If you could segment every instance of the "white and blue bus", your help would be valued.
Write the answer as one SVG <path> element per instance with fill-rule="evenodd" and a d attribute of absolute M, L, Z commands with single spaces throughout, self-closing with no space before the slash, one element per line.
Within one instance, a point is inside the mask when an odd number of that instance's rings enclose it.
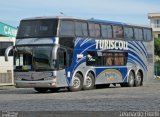
<path fill-rule="evenodd" d="M 86 20 L 77 18 L 65 17 L 36 17 L 34 18 L 29 18 L 21 20 L 17 35 L 16 40 L 15 46 L 13 47 L 14 51 L 14 72 L 15 86 L 19 88 L 33 88 L 39 92 L 55 91 L 61 88 L 67 88 L 71 91 L 75 91 L 92 89 L 96 86 L 99 87 L 104 86 L 109 87 L 110 84 L 119 84 L 124 87 L 142 86 L 144 81 L 146 81 L 154 76 L 154 65 L 153 61 L 154 51 L 154 42 L 152 36 L 152 28 L 145 26 L 140 26 L 127 24 L 125 23 L 108 21 L 92 19 Z M 10 49 L 7 49 L 6 54 L 6 59 L 8 53 Z"/>

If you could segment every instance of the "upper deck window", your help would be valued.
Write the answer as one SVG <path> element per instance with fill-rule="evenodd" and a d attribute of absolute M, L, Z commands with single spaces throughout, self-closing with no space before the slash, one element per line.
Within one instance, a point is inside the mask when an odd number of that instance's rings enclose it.
<path fill-rule="evenodd" d="M 112 38 L 112 29 L 111 25 L 106 25 L 102 24 L 101 27 L 102 38 Z"/>
<path fill-rule="evenodd" d="M 144 35 L 144 39 L 148 41 L 151 40 L 152 40 L 152 30 L 150 29 L 144 28 L 143 31 Z"/>
<path fill-rule="evenodd" d="M 134 37 L 133 28 L 131 27 L 124 27 L 124 37 L 127 39 L 133 39 Z"/>
<path fill-rule="evenodd" d="M 88 32 L 87 23 L 83 22 L 75 22 L 75 32 L 76 36 L 88 36 Z"/>
<path fill-rule="evenodd" d="M 37 38 L 52 37 L 56 36 L 57 30 L 57 28 L 58 20 L 54 19 L 36 19 L 34 20 L 22 20 L 19 27 L 17 37 L 18 39 L 27 38 Z"/>
<path fill-rule="evenodd" d="M 123 29 L 122 26 L 116 25 L 114 25 L 113 28 L 113 34 L 114 38 L 123 38 L 124 37 L 123 33 Z"/>
<path fill-rule="evenodd" d="M 142 28 L 134 28 L 134 35 L 136 40 L 143 40 L 143 33 Z"/>
<path fill-rule="evenodd" d="M 60 35 L 65 36 L 74 36 L 75 34 L 74 33 L 75 31 L 74 26 L 74 22 L 73 21 L 69 21 L 65 20 L 64 21 L 62 20 L 60 28 Z"/>
<path fill-rule="evenodd" d="M 91 37 L 100 37 L 100 25 L 98 24 L 93 23 L 89 23 L 89 33 Z"/>
<path fill-rule="evenodd" d="M 83 36 L 82 27 L 82 23 L 80 22 L 75 22 L 75 30 L 76 36 Z"/>

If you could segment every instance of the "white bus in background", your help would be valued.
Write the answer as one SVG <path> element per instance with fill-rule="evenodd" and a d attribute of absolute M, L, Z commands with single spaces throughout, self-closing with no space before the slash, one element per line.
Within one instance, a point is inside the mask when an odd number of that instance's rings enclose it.
<path fill-rule="evenodd" d="M 8 61 L 5 61 L 4 57 L 5 53 L 4 55 L 6 48 L 10 47 L 8 46 L 13 46 L 15 42 L 15 38 L 11 37 L 0 37 L 0 86 L 5 85 L 12 85 L 14 84 L 13 75 L 13 54 L 11 51 L 9 54 Z"/>

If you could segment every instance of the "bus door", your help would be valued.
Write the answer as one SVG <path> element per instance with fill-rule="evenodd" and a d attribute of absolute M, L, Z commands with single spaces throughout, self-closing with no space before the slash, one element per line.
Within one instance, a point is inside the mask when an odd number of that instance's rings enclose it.
<path fill-rule="evenodd" d="M 57 66 L 58 70 L 57 71 L 57 82 L 58 86 L 64 87 L 62 86 L 67 86 L 70 84 L 68 84 L 69 82 L 67 78 L 68 77 L 70 77 L 70 74 L 68 73 L 68 69 L 71 65 L 72 61 L 73 51 L 70 49 L 63 48 L 59 48 L 57 52 L 57 59 L 58 57 L 57 62 L 58 60 Z"/>

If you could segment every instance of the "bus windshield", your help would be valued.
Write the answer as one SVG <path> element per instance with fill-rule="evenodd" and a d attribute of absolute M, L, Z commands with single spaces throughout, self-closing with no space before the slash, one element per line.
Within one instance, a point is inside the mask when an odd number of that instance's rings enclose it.
<path fill-rule="evenodd" d="M 30 38 L 38 38 L 51 37 L 55 37 L 57 32 L 57 28 L 58 20 L 56 19 L 37 19 L 35 20 L 22 20 L 20 24 L 17 36 L 17 39 Z"/>
<path fill-rule="evenodd" d="M 17 47 L 17 52 L 15 54 L 14 65 L 15 63 L 15 70 L 22 71 L 28 71 L 41 70 L 45 71 L 43 70 L 52 70 L 56 69 L 56 64 L 54 60 L 52 60 L 52 54 L 53 46 L 31 46 L 27 47 L 23 46 L 25 47 Z"/>

